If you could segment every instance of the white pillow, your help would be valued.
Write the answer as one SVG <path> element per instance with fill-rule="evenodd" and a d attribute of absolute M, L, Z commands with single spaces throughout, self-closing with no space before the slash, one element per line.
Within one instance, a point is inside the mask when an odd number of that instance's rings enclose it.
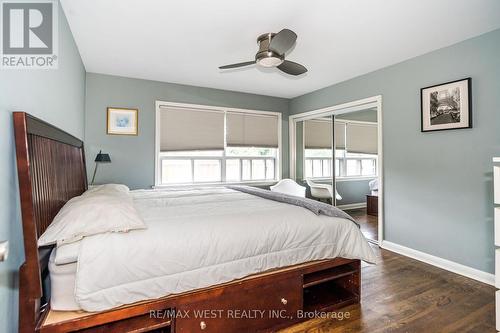
<path fill-rule="evenodd" d="M 102 185 L 98 185 L 88 189 L 87 191 L 82 194 L 85 195 L 97 192 L 104 192 L 111 193 L 111 194 L 116 192 L 121 193 L 129 193 L 129 189 L 126 185 L 120 184 L 106 184 Z"/>
<path fill-rule="evenodd" d="M 72 243 L 62 244 L 58 245 L 56 249 L 52 250 L 56 252 L 55 255 L 54 261 L 56 265 L 62 265 L 77 262 L 78 258 L 81 241 L 77 241 Z"/>
<path fill-rule="evenodd" d="M 104 185 L 90 190 L 79 196 L 73 198 L 66 203 L 58 213 L 50 225 L 38 240 L 38 246 L 43 246 L 55 244 L 59 245 L 74 242 L 82 239 L 83 237 L 102 233 L 113 232 L 125 232 L 136 229 L 145 229 L 146 226 L 140 217 L 133 204 L 133 200 L 126 187 L 127 191 L 125 192 L 123 187 L 111 186 Z"/>

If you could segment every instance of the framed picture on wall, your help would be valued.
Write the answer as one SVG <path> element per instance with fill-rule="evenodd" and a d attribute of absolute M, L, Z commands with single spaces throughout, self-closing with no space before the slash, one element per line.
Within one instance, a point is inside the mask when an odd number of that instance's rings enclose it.
<path fill-rule="evenodd" d="M 138 135 L 138 109 L 119 108 L 111 107 L 107 107 L 107 134 L 112 135 Z"/>
<path fill-rule="evenodd" d="M 464 79 L 427 87 L 421 89 L 421 131 L 424 132 L 453 129 L 472 128 L 471 78 Z"/>

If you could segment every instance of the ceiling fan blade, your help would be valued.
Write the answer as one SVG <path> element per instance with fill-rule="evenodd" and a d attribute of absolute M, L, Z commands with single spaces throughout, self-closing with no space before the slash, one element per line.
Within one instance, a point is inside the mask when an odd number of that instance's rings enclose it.
<path fill-rule="evenodd" d="M 255 61 L 247 61 L 249 62 L 245 62 L 233 64 L 222 66 L 219 67 L 219 69 L 228 69 L 242 67 L 250 65 L 255 64 Z"/>
<path fill-rule="evenodd" d="M 290 61 L 286 60 L 281 64 L 280 65 L 276 67 L 285 73 L 292 75 L 300 75 L 307 72 L 307 68 L 300 64 Z"/>
<path fill-rule="evenodd" d="M 269 45 L 269 49 L 281 55 L 288 51 L 295 43 L 297 38 L 297 34 L 289 29 L 283 29 L 273 37 Z"/>

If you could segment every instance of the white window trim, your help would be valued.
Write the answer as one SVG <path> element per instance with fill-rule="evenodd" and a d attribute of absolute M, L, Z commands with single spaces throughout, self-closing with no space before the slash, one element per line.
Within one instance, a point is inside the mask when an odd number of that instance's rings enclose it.
<path fill-rule="evenodd" d="M 283 168 L 282 164 L 283 160 L 282 133 L 282 115 L 280 112 L 234 108 L 184 103 L 179 103 L 157 100 L 155 103 L 155 156 L 154 158 L 155 164 L 154 168 L 155 182 L 154 188 L 160 188 L 184 186 L 196 186 L 219 185 L 240 184 L 263 185 L 271 185 L 282 179 L 282 172 Z M 278 120 L 278 154 L 275 159 L 276 166 L 276 176 L 275 180 L 248 181 L 234 182 L 208 182 L 200 183 L 178 184 L 163 184 L 161 183 L 159 163 L 160 147 L 160 107 L 167 107 L 184 108 L 210 110 L 226 112 L 237 112 L 253 114 L 268 115 L 277 116 Z M 226 143 L 226 133 L 224 133 L 224 146 Z M 222 172 L 224 172 L 225 165 L 221 165 Z"/>

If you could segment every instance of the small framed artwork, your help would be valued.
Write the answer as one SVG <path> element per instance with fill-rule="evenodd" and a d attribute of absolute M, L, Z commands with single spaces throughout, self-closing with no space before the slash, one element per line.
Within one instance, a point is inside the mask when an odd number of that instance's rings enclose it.
<path fill-rule="evenodd" d="M 472 107 L 471 78 L 459 80 L 428 87 L 421 89 L 421 131 L 424 132 L 453 129 L 472 128 Z"/>
<path fill-rule="evenodd" d="M 138 135 L 138 109 L 117 108 L 111 107 L 107 107 L 107 134 L 114 135 Z"/>

